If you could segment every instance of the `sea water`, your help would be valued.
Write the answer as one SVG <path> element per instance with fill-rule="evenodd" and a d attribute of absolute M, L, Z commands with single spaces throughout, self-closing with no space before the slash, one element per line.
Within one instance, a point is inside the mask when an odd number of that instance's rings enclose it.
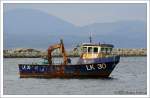
<path fill-rule="evenodd" d="M 91 79 L 46 79 L 26 78 L 19 78 L 19 75 L 18 64 L 28 64 L 40 62 L 43 60 L 40 58 L 4 58 L 3 65 L 3 91 L 4 95 L 143 95 L 147 94 L 147 62 L 146 57 L 121 57 L 120 61 L 115 68 L 111 74 L 109 78 Z M 71 58 L 72 62 L 72 63 L 76 63 L 78 59 L 79 58 Z M 61 62 L 60 58 L 56 58 L 54 59 L 56 63 Z"/>

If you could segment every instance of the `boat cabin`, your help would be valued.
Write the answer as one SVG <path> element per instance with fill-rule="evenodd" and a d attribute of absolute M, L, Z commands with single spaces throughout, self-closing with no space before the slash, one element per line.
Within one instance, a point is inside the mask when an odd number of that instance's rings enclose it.
<path fill-rule="evenodd" d="M 110 55 L 114 46 L 110 44 L 96 44 L 88 43 L 84 43 L 83 45 L 82 43 L 81 50 L 82 48 L 82 53 L 81 58 L 86 59 L 93 58 L 97 58 L 106 56 Z"/>

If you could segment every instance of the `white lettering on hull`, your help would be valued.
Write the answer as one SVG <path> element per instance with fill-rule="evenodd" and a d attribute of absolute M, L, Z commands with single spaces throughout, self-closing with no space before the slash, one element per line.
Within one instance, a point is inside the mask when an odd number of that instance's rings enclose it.
<path fill-rule="evenodd" d="M 89 70 L 93 70 L 100 69 L 98 70 L 105 69 L 106 69 L 107 65 L 104 63 L 100 64 L 98 64 L 95 66 L 91 64 L 92 65 L 86 65 L 86 70 L 91 71 Z"/>
<path fill-rule="evenodd" d="M 86 69 L 89 70 L 95 70 L 94 66 L 92 65 L 86 65 Z"/>

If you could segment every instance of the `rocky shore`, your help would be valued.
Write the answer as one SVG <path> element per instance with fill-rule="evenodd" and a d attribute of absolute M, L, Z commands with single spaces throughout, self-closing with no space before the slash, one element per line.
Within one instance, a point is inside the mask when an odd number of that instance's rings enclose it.
<path fill-rule="evenodd" d="M 38 58 L 45 57 L 47 55 L 47 51 L 43 51 L 35 49 L 27 48 L 19 48 L 15 49 L 11 49 L 3 50 L 3 54 L 4 58 Z M 147 49 L 143 48 L 133 49 L 120 48 L 116 48 L 114 49 L 113 49 L 112 53 L 115 54 L 122 56 L 146 56 L 147 54 Z M 76 57 L 80 56 L 80 55 L 79 51 L 68 51 L 68 56 L 71 57 Z M 55 57 L 59 57 L 61 56 L 59 52 L 60 51 L 54 51 L 52 55 Z"/>

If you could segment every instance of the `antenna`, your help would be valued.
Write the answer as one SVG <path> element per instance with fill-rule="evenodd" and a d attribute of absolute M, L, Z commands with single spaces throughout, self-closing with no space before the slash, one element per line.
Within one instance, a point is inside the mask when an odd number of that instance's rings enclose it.
<path fill-rule="evenodd" d="M 92 42 L 92 33 L 90 33 L 90 37 L 89 38 L 91 44 Z"/>

